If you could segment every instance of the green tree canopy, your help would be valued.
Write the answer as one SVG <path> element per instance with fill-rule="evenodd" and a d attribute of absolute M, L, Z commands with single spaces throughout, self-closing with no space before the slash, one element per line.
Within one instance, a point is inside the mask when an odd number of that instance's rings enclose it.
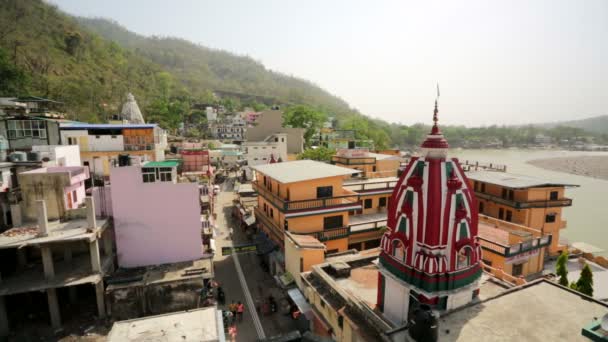
<path fill-rule="evenodd" d="M 576 290 L 584 294 L 593 297 L 593 275 L 589 265 L 585 264 L 581 271 L 580 276 L 576 284 Z"/>
<path fill-rule="evenodd" d="M 305 128 L 304 138 L 306 146 L 310 146 L 311 139 L 318 130 L 322 127 L 326 117 L 325 113 L 308 106 L 302 105 L 289 107 L 283 114 L 284 124 L 299 128 Z"/>
<path fill-rule="evenodd" d="M 11 62 L 10 62 L 6 53 L 3 49 L 0 48 L 0 96 L 8 96 L 6 97 L 24 95 L 23 93 L 27 84 L 27 77 L 25 73 Z"/>
<path fill-rule="evenodd" d="M 564 286 L 568 286 L 569 284 L 567 276 L 568 274 L 567 265 L 568 257 L 568 253 L 565 249 L 559 257 L 558 257 L 556 265 L 556 274 L 560 277 L 559 280 L 559 284 Z"/>
<path fill-rule="evenodd" d="M 306 149 L 301 153 L 297 155 L 297 159 L 301 160 L 306 159 L 321 161 L 328 162 L 330 161 L 332 156 L 337 152 L 333 149 L 331 149 L 324 147 L 319 147 L 314 149 L 310 148 Z"/>

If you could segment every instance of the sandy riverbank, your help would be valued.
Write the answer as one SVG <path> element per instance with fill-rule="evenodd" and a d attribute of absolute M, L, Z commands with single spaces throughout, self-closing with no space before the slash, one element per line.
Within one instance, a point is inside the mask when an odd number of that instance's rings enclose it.
<path fill-rule="evenodd" d="M 608 180 L 608 155 L 604 156 L 587 156 L 565 157 L 532 160 L 528 161 L 529 164 L 549 170 L 569 173 L 584 176 Z"/>

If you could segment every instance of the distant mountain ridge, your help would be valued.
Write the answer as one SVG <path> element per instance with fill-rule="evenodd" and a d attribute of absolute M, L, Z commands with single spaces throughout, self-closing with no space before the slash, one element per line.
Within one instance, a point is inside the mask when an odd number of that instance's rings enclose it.
<path fill-rule="evenodd" d="M 275 99 L 279 103 L 302 103 L 322 108 L 334 112 L 347 112 L 352 110 L 345 101 L 333 95 L 309 81 L 269 70 L 262 64 L 247 56 L 241 56 L 225 51 L 212 49 L 180 38 L 169 37 L 143 36 L 130 31 L 114 21 L 101 18 L 92 18 L 76 17 L 79 23 L 108 40 L 116 42 L 122 47 L 161 66 L 179 80 L 193 94 L 206 90 L 217 90 L 229 93 L 249 94 L 255 97 Z"/>
<path fill-rule="evenodd" d="M 597 133 L 604 134 L 608 134 L 608 115 L 603 115 L 584 119 L 568 121 L 556 122 L 537 124 L 535 125 L 540 127 L 550 128 L 559 126 L 563 126 L 579 128 L 587 131 Z"/>

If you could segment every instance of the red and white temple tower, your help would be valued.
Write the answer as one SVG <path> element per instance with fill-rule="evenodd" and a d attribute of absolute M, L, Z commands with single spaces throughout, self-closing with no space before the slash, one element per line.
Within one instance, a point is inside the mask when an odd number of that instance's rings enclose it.
<path fill-rule="evenodd" d="M 478 295 L 478 283 L 482 272 L 480 264 L 481 251 L 476 239 L 478 228 L 478 216 L 476 200 L 465 175 L 456 158 L 447 158 L 448 145 L 437 124 L 438 109 L 436 100 L 432 130 L 421 145 L 422 151 L 421 156 L 412 158 L 400 178 L 392 194 L 388 209 L 388 229 L 381 241 L 382 251 L 379 260 L 379 282 L 377 304 L 386 317 L 398 325 L 407 321 L 409 312 L 419 304 L 426 304 L 440 313 L 469 303 Z"/>

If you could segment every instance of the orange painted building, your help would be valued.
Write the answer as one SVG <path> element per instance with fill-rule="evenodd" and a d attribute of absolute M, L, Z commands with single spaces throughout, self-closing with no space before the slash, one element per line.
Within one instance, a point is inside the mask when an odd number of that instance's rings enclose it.
<path fill-rule="evenodd" d="M 258 193 L 258 205 L 254 212 L 259 228 L 278 246 L 283 250 L 285 245 L 285 231 L 295 235 L 310 235 L 325 245 L 327 253 L 343 252 L 349 249 L 365 249 L 379 247 L 380 238 L 386 224 L 386 209 L 391 181 L 382 180 L 366 188 L 365 181 L 349 180 L 351 175 L 359 171 L 308 160 L 296 161 L 253 166 L 256 173 L 256 179 L 253 183 L 253 187 Z"/>
<path fill-rule="evenodd" d="M 569 184 L 557 183 L 531 177 L 502 172 L 488 171 L 477 171 L 466 173 L 473 188 L 478 201 L 478 213 L 538 230 L 542 236 L 552 235 L 551 243 L 548 249 L 549 255 L 557 255 L 565 248 L 559 244 L 560 230 L 566 228 L 567 222 L 563 219 L 562 208 L 572 206 L 572 200 L 565 197 L 565 188 L 577 186 Z"/>
<path fill-rule="evenodd" d="M 542 273 L 546 248 L 551 244 L 552 238 L 550 234 L 541 234 L 540 230 L 535 229 L 483 215 L 479 215 L 478 228 L 478 241 L 482 249 L 482 259 L 485 265 L 497 269 L 504 271 L 505 273 L 514 277 L 537 277 Z"/>
<path fill-rule="evenodd" d="M 335 165 L 360 171 L 361 173 L 354 174 L 353 177 L 372 178 L 396 177 L 401 161 L 400 157 L 394 155 L 371 153 L 364 149 L 344 149 L 338 151 L 336 155 L 332 156 L 331 163 Z"/>

